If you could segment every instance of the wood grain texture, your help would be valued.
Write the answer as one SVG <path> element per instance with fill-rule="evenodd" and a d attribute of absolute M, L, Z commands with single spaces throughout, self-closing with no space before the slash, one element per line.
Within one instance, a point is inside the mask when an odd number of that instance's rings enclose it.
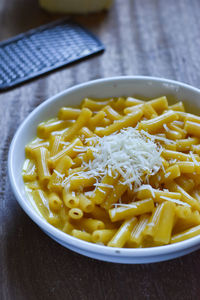
<path fill-rule="evenodd" d="M 7 173 L 7 158 L 10 142 L 18 126 L 32 110 L 47 98 L 75 84 L 102 77 L 122 75 L 147 75 L 164 77 L 183 81 L 198 87 L 200 86 L 200 17 L 200 2 L 196 0 L 129 0 L 123 1 L 117 0 L 110 12 L 85 16 L 78 16 L 74 18 L 98 35 L 105 45 L 107 49 L 104 54 L 63 69 L 19 87 L 11 91 L 0 94 L 0 236 L 0 299 L 30 299 L 116 299 L 163 299 L 200 299 L 200 251 L 172 261 L 146 265 L 119 265 L 97 261 L 84 257 L 72 252 L 57 244 L 43 233 L 25 214 L 16 202 L 9 183 Z M 4 39 L 55 19 L 59 16 L 50 16 L 38 8 L 36 0 L 0 0 L 0 39 Z"/>

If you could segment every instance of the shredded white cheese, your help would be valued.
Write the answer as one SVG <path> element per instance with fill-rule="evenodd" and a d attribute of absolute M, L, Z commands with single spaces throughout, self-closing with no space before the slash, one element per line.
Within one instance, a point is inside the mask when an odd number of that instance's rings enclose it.
<path fill-rule="evenodd" d="M 91 141 L 95 142 L 95 149 L 93 146 L 93 152 L 94 160 L 87 162 L 83 162 L 84 174 L 90 177 L 96 178 L 99 183 L 105 175 L 116 176 L 121 175 L 123 184 L 128 185 L 132 190 L 132 183 L 136 187 L 140 186 L 142 182 L 142 177 L 147 175 L 150 176 L 157 173 L 162 165 L 161 154 L 162 150 L 161 146 L 156 143 L 157 138 L 153 135 L 148 134 L 144 131 L 139 132 L 136 128 L 129 127 L 128 129 L 123 129 L 117 133 L 114 133 L 108 136 L 101 137 L 95 136 L 97 137 L 88 138 L 87 142 Z"/>
<path fill-rule="evenodd" d="M 177 204 L 185 206 L 192 207 L 187 203 L 176 199 L 168 198 L 170 197 L 161 196 L 160 198 L 164 200 L 165 200 L 176 203 Z"/>

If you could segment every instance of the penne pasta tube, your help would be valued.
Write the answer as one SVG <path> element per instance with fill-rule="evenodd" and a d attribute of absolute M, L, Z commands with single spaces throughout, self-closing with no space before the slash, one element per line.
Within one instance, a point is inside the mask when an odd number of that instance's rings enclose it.
<path fill-rule="evenodd" d="M 94 99 L 85 98 L 82 103 L 82 108 L 87 108 L 93 111 L 98 111 L 103 108 L 107 105 L 112 105 L 110 104 L 114 103 L 114 99 L 113 98 L 109 99 L 107 99 L 104 101 L 100 100 L 98 101 L 97 99 L 93 100 Z"/>
<path fill-rule="evenodd" d="M 71 233 L 73 234 L 71 235 L 79 239 L 89 242 L 91 242 L 92 239 L 91 234 L 88 233 L 80 230 L 74 229 L 73 229 Z"/>
<path fill-rule="evenodd" d="M 64 131 L 63 137 L 65 141 L 69 141 L 76 136 L 82 127 L 86 126 L 89 121 L 89 120 L 92 115 L 92 114 L 91 110 L 87 109 L 88 108 L 83 108 L 80 113 L 80 114 L 75 122 L 65 133 Z"/>
<path fill-rule="evenodd" d="M 181 194 L 181 200 L 184 202 L 188 204 L 193 208 L 198 210 L 199 212 L 200 210 L 200 203 L 198 203 L 198 201 L 186 192 L 184 189 L 174 182 L 172 182 L 168 184 L 168 187 L 169 189 L 175 191 L 173 192 L 177 192 Z"/>
<path fill-rule="evenodd" d="M 163 96 L 149 101 L 148 102 L 154 109 L 155 110 L 160 113 L 161 112 L 167 109 L 168 109 L 168 102 L 166 96 Z"/>
<path fill-rule="evenodd" d="M 142 109 L 143 109 L 143 113 L 145 118 L 150 119 L 157 117 L 158 115 L 156 111 L 151 104 L 147 102 L 148 103 L 144 103 Z"/>
<path fill-rule="evenodd" d="M 106 245 L 107 245 L 107 244 L 113 237 L 117 230 L 118 229 L 100 229 L 102 230 L 97 230 L 92 233 L 92 241 L 96 243 L 102 243 Z"/>
<path fill-rule="evenodd" d="M 97 180 L 93 177 L 88 178 L 88 177 L 79 176 L 75 175 L 76 176 L 71 177 L 69 181 L 70 189 L 73 190 L 78 191 L 76 190 L 81 190 L 88 187 L 92 187 L 96 181 Z"/>
<path fill-rule="evenodd" d="M 44 147 L 48 149 L 49 145 L 49 141 L 46 141 L 44 142 L 39 139 L 39 142 L 35 142 L 27 145 L 25 148 L 25 153 L 27 158 L 34 158 L 34 150 L 41 147 Z"/>
<path fill-rule="evenodd" d="M 37 128 L 37 133 L 38 137 L 43 138 L 48 138 L 50 136 L 51 132 L 63 129 L 70 126 L 72 122 L 60 120 L 54 119 L 46 122 L 40 123 Z"/>
<path fill-rule="evenodd" d="M 118 181 L 118 177 L 114 178 L 112 175 L 112 177 L 107 174 L 107 175 L 104 176 L 99 186 L 97 186 L 91 197 L 91 200 L 96 204 L 102 204 L 108 196 L 108 195 L 112 193 L 112 190 L 114 190 L 117 182 Z"/>
<path fill-rule="evenodd" d="M 176 112 L 172 111 L 168 111 L 163 114 L 157 117 L 150 120 L 141 121 L 138 126 L 139 130 L 143 130 L 147 131 L 152 134 L 155 133 L 159 132 L 163 129 L 163 125 L 171 122 L 175 120 L 178 120 L 179 118 Z"/>
<path fill-rule="evenodd" d="M 124 221 L 121 226 L 117 231 L 111 240 L 109 241 L 108 246 L 111 247 L 123 247 L 128 240 L 133 227 L 137 222 L 137 218 L 133 217 L 133 218 Z"/>
<path fill-rule="evenodd" d="M 157 229 L 154 234 L 153 238 L 155 243 L 161 245 L 159 244 L 165 245 L 169 243 L 171 238 L 172 229 L 174 224 L 175 216 L 175 204 L 171 202 L 163 202 L 165 203 L 161 204 L 162 208 L 161 215 Z M 166 225 L 167 223 L 167 227 Z"/>
<path fill-rule="evenodd" d="M 92 212 L 94 208 L 94 203 L 84 195 L 82 194 L 81 194 L 78 196 L 79 200 L 79 205 L 83 212 L 88 213 Z"/>
<path fill-rule="evenodd" d="M 50 173 L 48 165 L 49 152 L 45 147 L 41 147 L 34 150 L 34 155 L 35 157 L 38 174 L 39 180 L 42 183 L 40 184 L 46 185 L 48 182 L 50 178 Z"/>
<path fill-rule="evenodd" d="M 143 244 L 142 243 L 144 231 L 148 222 L 149 222 L 150 215 L 149 214 L 145 214 L 140 216 L 138 221 L 133 228 L 132 233 L 131 231 L 129 242 L 128 240 L 128 245 L 132 248 L 141 247 L 139 246 Z"/>
<path fill-rule="evenodd" d="M 187 113 L 186 116 L 186 121 L 192 121 L 190 122 L 200 123 L 200 116 L 195 115 L 193 114 Z"/>
<path fill-rule="evenodd" d="M 200 139 L 195 137 L 192 138 L 182 139 L 181 139 L 177 141 L 176 140 L 177 151 L 180 151 L 185 152 L 191 150 L 195 151 L 194 150 L 193 146 L 194 147 L 196 147 L 192 145 L 196 145 L 200 143 Z M 198 155 L 200 153 L 199 151 Z"/>
<path fill-rule="evenodd" d="M 185 173 L 194 173 L 195 171 L 195 166 L 194 162 L 182 161 L 183 162 L 179 162 L 175 163 L 177 164 L 178 167 L 179 165 L 180 172 L 184 174 Z"/>
<path fill-rule="evenodd" d="M 87 127 L 82 127 L 80 131 L 80 137 L 83 143 L 83 140 L 84 142 L 86 138 L 90 138 L 95 136 L 95 134 Z"/>
<path fill-rule="evenodd" d="M 74 226 L 68 221 L 67 220 L 62 229 L 62 231 L 68 234 L 71 234 L 73 229 L 74 229 Z"/>
<path fill-rule="evenodd" d="M 110 218 L 112 222 L 113 222 L 130 218 L 131 217 L 140 215 L 146 213 L 152 212 L 154 208 L 154 203 L 151 197 L 147 199 L 142 200 L 134 202 L 133 202 L 123 207 L 123 206 L 111 209 L 109 211 Z"/>
<path fill-rule="evenodd" d="M 176 178 L 175 182 L 180 186 L 187 192 L 191 191 L 194 188 L 195 184 L 193 180 L 193 179 L 187 177 L 183 175 L 182 175 L 178 178 Z"/>
<path fill-rule="evenodd" d="M 142 100 L 137 99 L 133 97 L 127 97 L 127 99 L 125 101 L 125 105 L 126 107 L 140 105 L 138 104 L 142 104 L 146 103 Z"/>
<path fill-rule="evenodd" d="M 179 192 L 163 191 L 151 188 L 151 186 L 143 186 L 145 187 L 141 187 L 137 193 L 136 197 L 139 199 L 144 199 L 149 197 L 153 198 L 155 202 L 162 203 L 163 201 L 163 197 L 179 200 L 181 199 L 181 194 Z"/>
<path fill-rule="evenodd" d="M 168 108 L 171 110 L 185 112 L 185 110 L 184 105 L 182 101 L 180 101 L 175 104 L 169 106 Z"/>
<path fill-rule="evenodd" d="M 188 154 L 183 153 L 181 152 L 169 150 L 163 150 L 162 152 L 162 156 L 167 160 L 174 160 L 174 159 L 182 161 L 192 161 L 192 157 Z"/>
<path fill-rule="evenodd" d="M 63 200 L 66 207 L 71 208 L 77 208 L 79 205 L 79 197 L 76 196 L 75 192 L 69 192 L 68 188 L 66 187 L 64 187 L 63 192 Z"/>
<path fill-rule="evenodd" d="M 139 110 L 142 110 L 143 112 L 143 108 L 144 104 L 139 104 L 134 106 L 128 107 L 127 106 L 124 110 L 124 114 L 130 114 Z"/>
<path fill-rule="evenodd" d="M 79 226 L 84 230 L 90 233 L 92 233 L 97 230 L 100 230 L 105 228 L 105 225 L 103 221 L 98 220 L 90 218 L 82 218 L 82 220 L 80 220 Z"/>
<path fill-rule="evenodd" d="M 169 139 L 177 141 L 175 140 L 180 139 L 183 137 L 182 133 L 179 132 L 175 130 L 172 130 L 168 128 L 165 133 L 166 133 L 166 137 Z"/>
<path fill-rule="evenodd" d="M 195 145 L 195 142 L 191 147 L 191 149 L 193 152 L 198 154 L 199 156 L 200 154 L 200 145 Z M 198 144 L 200 144 L 199 142 Z"/>
<path fill-rule="evenodd" d="M 141 118 L 143 114 L 144 113 L 140 110 L 137 111 L 132 113 L 126 116 L 125 116 L 120 120 L 115 121 L 114 123 L 105 128 L 96 129 L 95 132 L 97 135 L 102 136 L 111 134 L 122 129 L 123 128 L 130 127 L 134 127 Z"/>
<path fill-rule="evenodd" d="M 195 136 L 199 138 L 200 138 L 200 123 L 190 121 L 186 121 L 185 123 L 185 127 L 184 128 L 188 134 Z"/>
<path fill-rule="evenodd" d="M 83 146 L 83 145 L 79 138 L 77 138 L 67 147 L 59 152 L 54 156 L 53 156 L 48 159 L 48 163 L 50 168 L 55 168 L 55 167 L 60 159 L 67 155 L 72 158 L 73 158 L 77 155 L 76 146 Z"/>
<path fill-rule="evenodd" d="M 118 202 L 118 201 L 125 192 L 127 190 L 127 186 L 123 184 L 119 181 L 118 182 L 115 186 L 111 193 L 105 200 L 101 205 L 103 208 L 107 209 L 111 208 L 111 207 L 113 204 Z"/>
<path fill-rule="evenodd" d="M 89 128 L 90 128 L 94 129 L 96 126 L 100 126 L 102 120 L 105 118 L 106 114 L 104 111 L 99 111 L 95 116 L 91 117 L 88 123 Z"/>
<path fill-rule="evenodd" d="M 74 220 L 78 220 L 82 218 L 83 216 L 83 211 L 79 208 L 71 208 L 68 213 L 69 217 Z"/>
<path fill-rule="evenodd" d="M 72 120 L 77 119 L 80 114 L 81 110 L 77 108 L 66 107 L 62 107 L 59 111 L 58 114 L 58 118 L 64 120 Z"/>
<path fill-rule="evenodd" d="M 113 122 L 113 121 L 122 119 L 122 116 L 115 110 L 110 106 L 108 104 L 107 106 L 103 108 L 103 110 L 106 114 L 107 117 Z"/>
<path fill-rule="evenodd" d="M 125 102 L 125 98 L 123 97 L 118 97 L 116 100 L 116 101 L 110 103 L 110 106 L 114 109 L 118 111 L 123 111 L 123 109 L 124 109 L 126 105 Z"/>
<path fill-rule="evenodd" d="M 197 211 L 191 211 L 193 210 L 189 207 L 181 206 L 177 206 L 175 209 L 176 221 L 173 229 L 173 233 L 177 233 L 185 230 L 192 227 L 200 224 L 200 213 Z"/>
<path fill-rule="evenodd" d="M 173 180 L 178 177 L 180 177 L 181 173 L 180 168 L 178 164 L 174 164 L 176 165 L 173 165 L 169 167 L 166 169 L 166 173 L 164 174 L 164 178 L 161 182 L 163 183 L 164 181 L 165 183 Z"/>
<path fill-rule="evenodd" d="M 51 211 L 56 213 L 59 212 L 63 204 L 63 203 L 59 196 L 55 193 L 50 193 L 48 196 L 49 202 L 49 206 L 51 210 Z"/>
<path fill-rule="evenodd" d="M 63 145 L 61 144 L 62 138 L 60 135 L 54 135 L 50 137 L 49 149 L 50 151 L 50 156 L 54 156 L 55 155 L 60 151 L 61 151 L 61 149 Z"/>
<path fill-rule="evenodd" d="M 22 173 L 23 179 L 25 182 L 32 181 L 36 180 L 37 176 L 36 167 L 35 163 L 29 159 L 26 159 L 23 166 Z"/>
<path fill-rule="evenodd" d="M 199 235 L 200 233 L 200 225 L 193 227 L 182 232 L 177 234 L 173 235 L 171 239 L 171 243 L 175 243 L 180 242 L 185 240 Z"/>

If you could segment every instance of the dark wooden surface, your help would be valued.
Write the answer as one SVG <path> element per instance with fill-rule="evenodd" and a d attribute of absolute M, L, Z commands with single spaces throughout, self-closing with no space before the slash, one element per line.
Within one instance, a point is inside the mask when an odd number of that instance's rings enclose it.
<path fill-rule="evenodd" d="M 75 84 L 102 77 L 121 75 L 144 75 L 159 76 L 183 81 L 198 87 L 200 86 L 200 0 L 117 0 L 109 13 L 96 14 L 74 18 L 98 35 L 108 48 L 104 54 L 72 66 L 68 67 L 8 92 L 0 93 L 0 299 L 116 299 L 200 299 L 200 251 L 172 261 L 146 265 L 119 265 L 97 261 L 84 257 L 72 252 L 57 244 L 43 233 L 25 214 L 16 202 L 9 183 L 7 173 L 7 155 L 11 140 L 18 126 L 32 110 L 47 98 Z M 39 9 L 36 0 L 2 0 L 0 4 L 0 39 L 4 39 L 55 19 L 59 17 L 49 15 Z"/>

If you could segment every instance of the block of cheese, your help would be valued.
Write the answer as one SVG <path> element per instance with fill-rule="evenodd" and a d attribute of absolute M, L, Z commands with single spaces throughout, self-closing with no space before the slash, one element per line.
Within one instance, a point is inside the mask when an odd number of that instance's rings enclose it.
<path fill-rule="evenodd" d="M 39 0 L 39 3 L 42 8 L 50 12 L 55 13 L 87 13 L 96 12 L 109 9 L 113 1 L 114 0 Z"/>

